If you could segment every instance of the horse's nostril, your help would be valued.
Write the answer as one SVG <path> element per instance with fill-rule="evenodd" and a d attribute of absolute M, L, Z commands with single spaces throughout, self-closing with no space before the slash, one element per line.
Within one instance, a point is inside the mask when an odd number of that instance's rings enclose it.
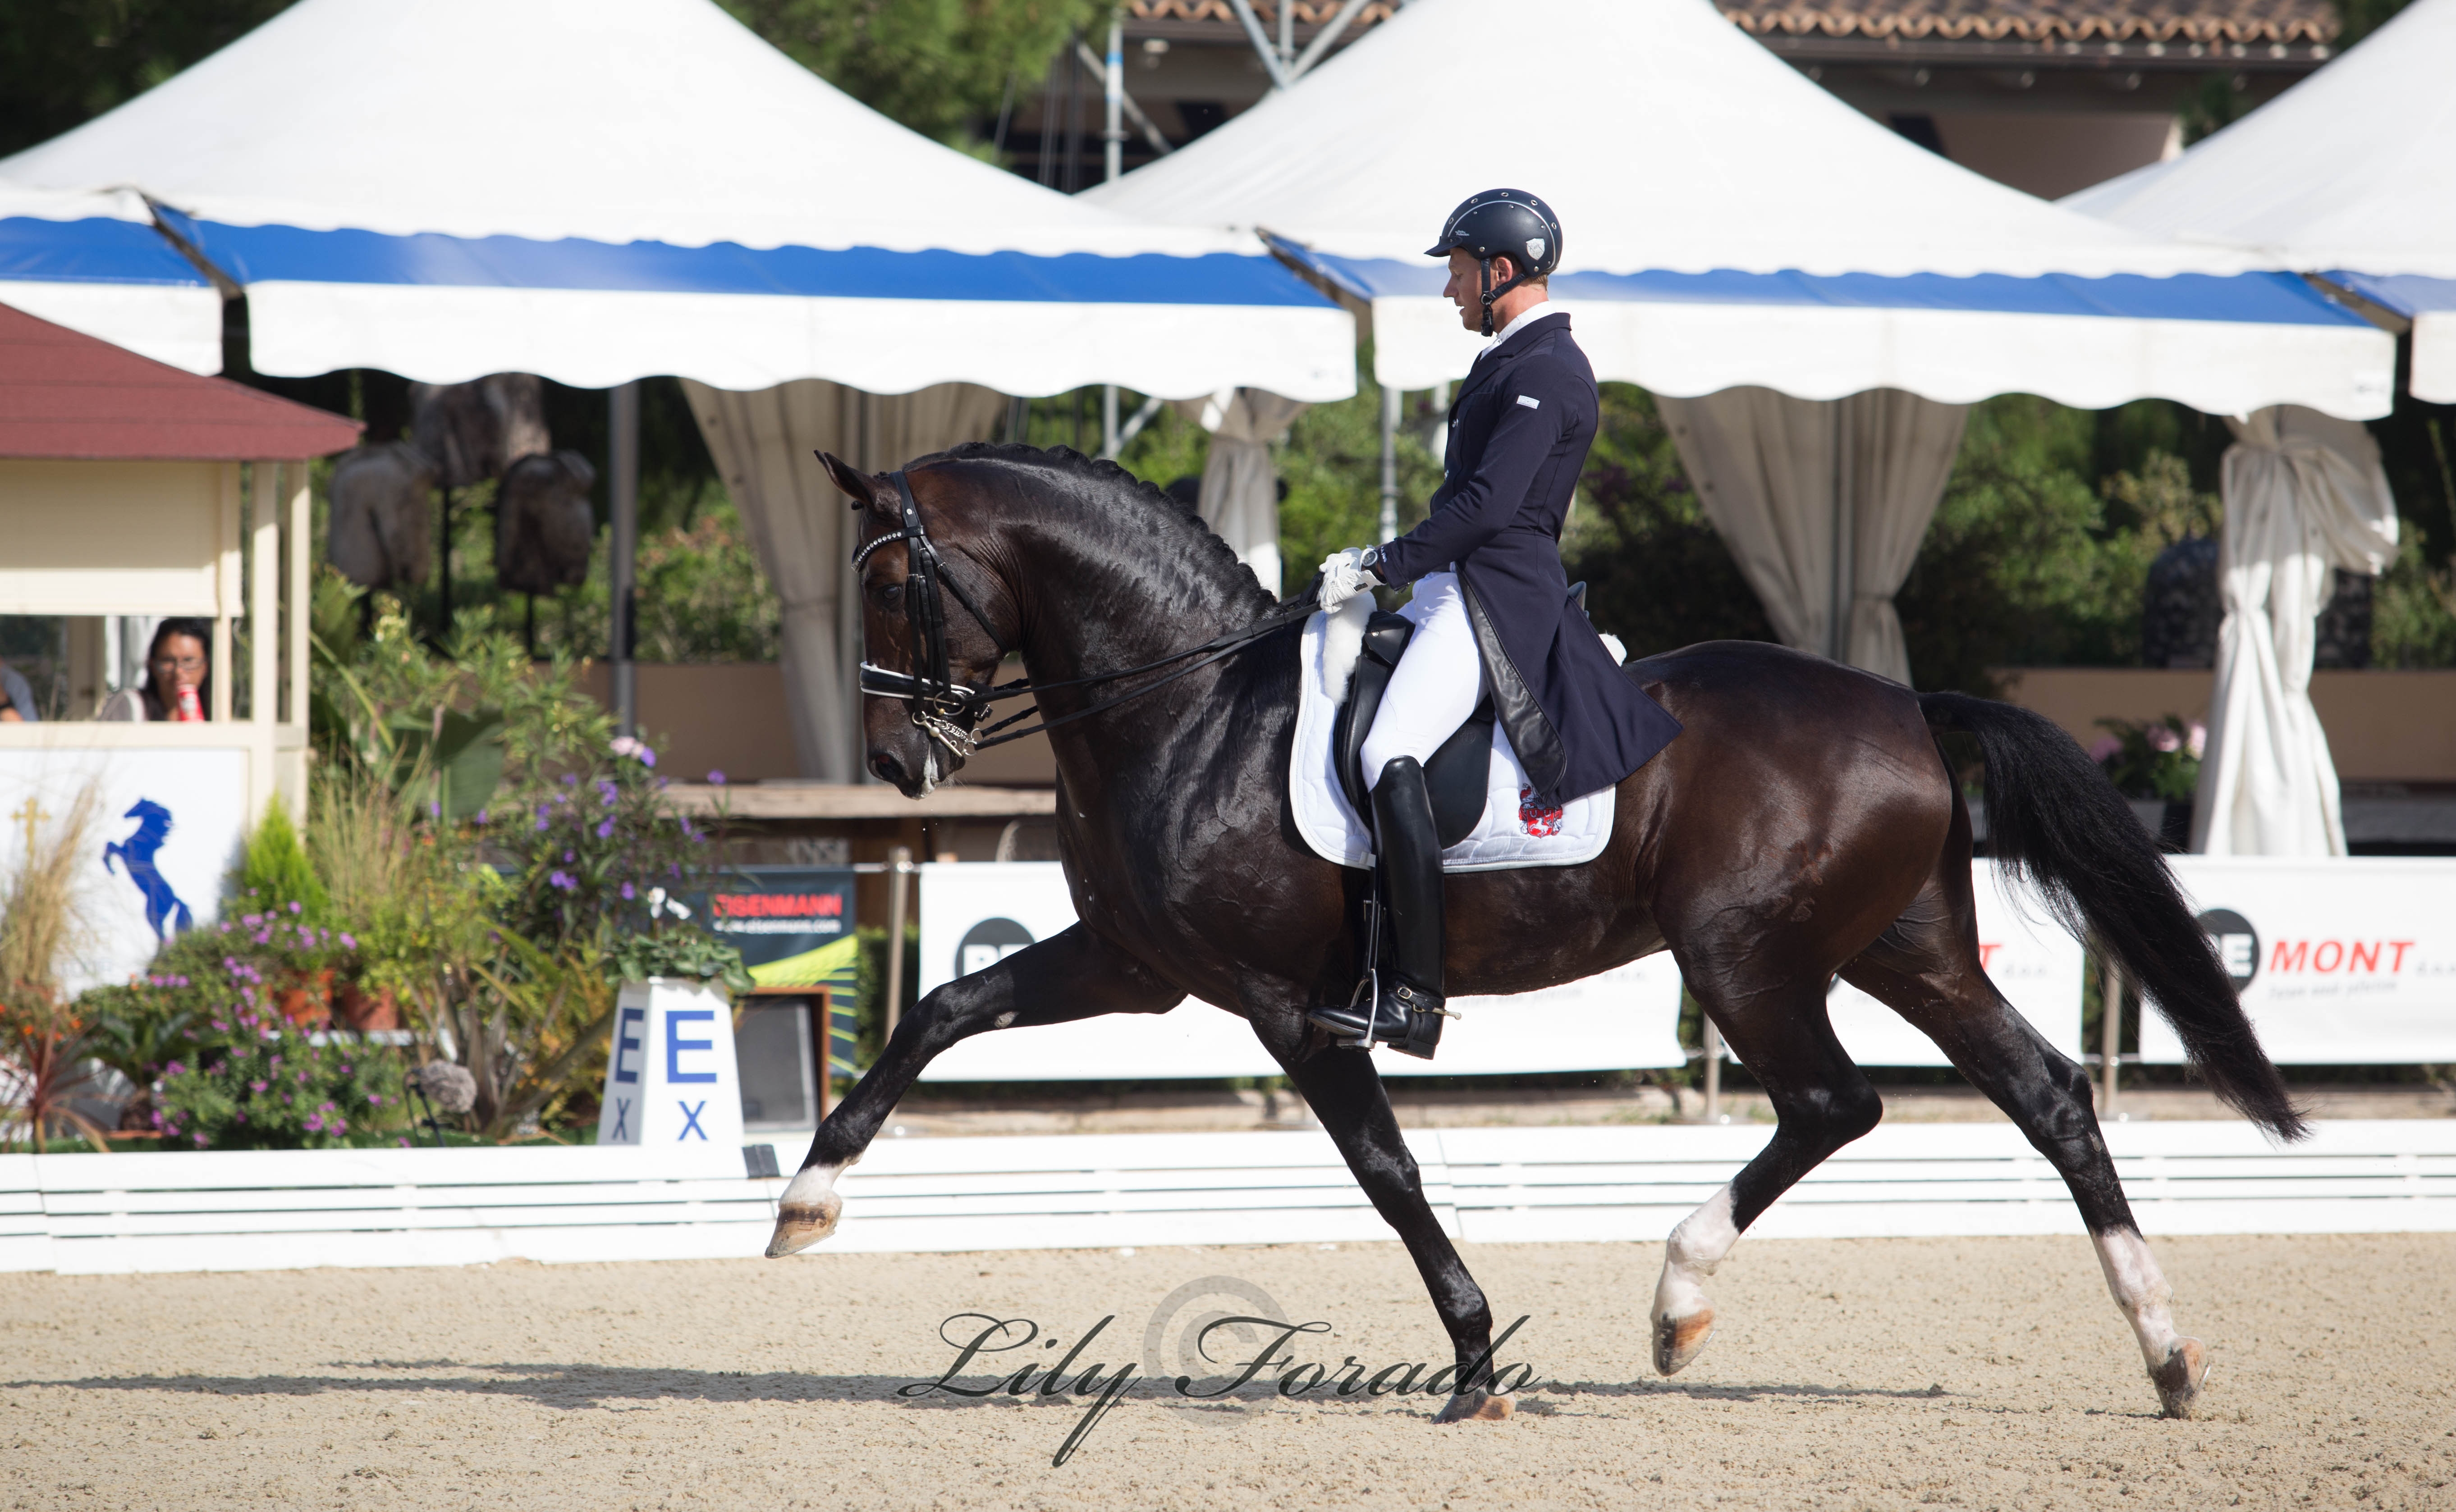
<path fill-rule="evenodd" d="M 873 756 L 870 764 L 871 771 L 882 780 L 891 784 L 900 783 L 903 776 L 901 765 L 891 753 L 883 752 Z"/>

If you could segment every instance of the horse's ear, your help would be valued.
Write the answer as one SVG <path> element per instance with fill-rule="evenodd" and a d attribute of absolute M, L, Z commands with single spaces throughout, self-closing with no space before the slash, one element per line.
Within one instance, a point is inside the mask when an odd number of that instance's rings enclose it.
<path fill-rule="evenodd" d="M 884 508 L 885 493 L 882 480 L 864 473 L 834 454 L 822 450 L 817 455 L 834 485 L 847 496 L 852 509 Z"/>

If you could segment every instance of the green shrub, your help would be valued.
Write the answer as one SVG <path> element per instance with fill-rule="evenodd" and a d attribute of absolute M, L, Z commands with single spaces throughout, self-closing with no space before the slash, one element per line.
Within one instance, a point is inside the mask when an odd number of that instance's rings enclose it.
<path fill-rule="evenodd" d="M 325 1149 L 366 1144 L 407 1117 L 399 1058 L 390 1048 L 337 1036 L 318 1046 L 274 1012 L 241 997 L 200 1025 L 192 1025 L 184 1055 L 164 1065 L 154 1089 L 154 1121 L 168 1149 Z"/>
<path fill-rule="evenodd" d="M 246 842 L 235 891 L 253 899 L 260 909 L 283 909 L 296 903 L 295 911 L 313 924 L 326 921 L 332 909 L 329 895 L 311 864 L 284 803 L 277 797 L 269 801 L 262 818 Z"/>

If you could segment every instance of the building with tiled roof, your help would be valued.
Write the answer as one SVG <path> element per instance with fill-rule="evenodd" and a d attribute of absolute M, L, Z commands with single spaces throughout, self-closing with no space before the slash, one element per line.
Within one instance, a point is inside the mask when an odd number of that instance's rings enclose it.
<path fill-rule="evenodd" d="M 1732 24 L 1840 97 L 1911 139 L 1989 176 L 2053 198 L 2180 150 L 2190 121 L 2208 125 L 2261 104 L 2329 58 L 2341 29 L 2329 0 L 1716 0 Z M 1125 0 L 1126 86 L 1137 112 L 1123 147 L 1128 170 L 1207 131 L 1259 101 L 1274 82 L 1232 0 Z M 1083 188 L 1101 174 L 1102 87 L 1095 36 L 1085 51 L 1061 56 L 1042 89 L 1017 101 L 999 143 L 1013 169 L 1062 189 Z M 1341 0 L 1250 0 L 1256 29 L 1285 69 L 1338 19 Z M 1396 12 L 1406 0 L 1367 0 L 1323 52 L 1351 45 Z"/>

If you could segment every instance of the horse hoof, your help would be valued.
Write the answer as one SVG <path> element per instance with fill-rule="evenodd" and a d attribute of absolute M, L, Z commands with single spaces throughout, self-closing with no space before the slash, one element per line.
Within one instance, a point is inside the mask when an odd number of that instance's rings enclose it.
<path fill-rule="evenodd" d="M 1514 1413 L 1511 1398 L 1478 1391 L 1454 1395 L 1433 1420 L 1436 1424 L 1448 1424 L 1468 1421 L 1499 1421 L 1508 1420 Z"/>
<path fill-rule="evenodd" d="M 1659 1317 L 1655 1319 L 1654 1345 L 1654 1362 L 1659 1373 L 1667 1377 L 1676 1374 L 1700 1353 L 1711 1335 L 1715 1315 L 1709 1307 L 1680 1318 Z"/>
<path fill-rule="evenodd" d="M 2210 1366 L 2206 1347 L 2198 1339 L 2183 1337 L 2172 1346 L 2165 1360 L 2149 1373 L 2160 1400 L 2163 1417 L 2184 1420 L 2196 1416 L 2199 1399 Z"/>
<path fill-rule="evenodd" d="M 797 1173 L 780 1200 L 775 1230 L 765 1255 L 771 1258 L 788 1256 L 829 1237 L 836 1229 L 844 1203 L 832 1186 L 843 1166 L 813 1166 Z"/>

